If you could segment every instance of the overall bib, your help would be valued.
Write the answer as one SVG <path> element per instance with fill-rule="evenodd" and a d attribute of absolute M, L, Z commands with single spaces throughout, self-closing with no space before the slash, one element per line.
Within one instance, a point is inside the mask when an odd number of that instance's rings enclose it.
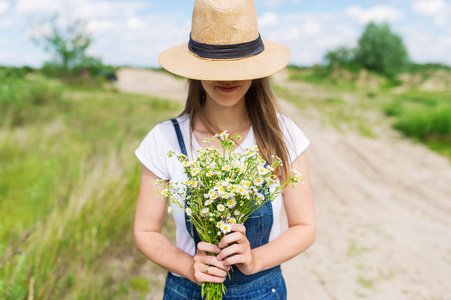
<path fill-rule="evenodd" d="M 234 300 L 281 299 L 285 300 L 287 296 L 285 282 L 282 275 L 280 265 L 251 275 L 245 275 L 235 266 L 231 266 L 230 277 L 226 277 L 226 281 L 224 283 L 227 288 L 227 292 L 223 297 L 224 300 Z M 268 243 L 269 237 L 273 222 L 273 212 L 271 200 L 267 202 L 250 215 L 248 219 L 244 224 L 246 228 L 246 236 L 250 243 L 251 249 L 255 248 Z M 188 300 L 201 299 L 201 287 L 189 280 L 182 277 L 176 276 L 168 271 L 164 292 L 164 300 Z M 172 119 L 182 154 L 188 155 L 187 153 L 179 125 L 176 119 Z M 192 223 L 188 221 L 188 217 L 185 213 L 185 222 L 187 230 L 193 239 L 197 248 L 197 244 L 201 241 Z"/>

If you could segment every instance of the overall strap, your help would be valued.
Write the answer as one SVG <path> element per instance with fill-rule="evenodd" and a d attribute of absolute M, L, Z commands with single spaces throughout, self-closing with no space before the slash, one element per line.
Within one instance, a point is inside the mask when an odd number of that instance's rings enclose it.
<path fill-rule="evenodd" d="M 175 119 L 171 119 L 172 122 L 176 133 L 181 152 L 185 155 L 188 156 L 185 145 L 182 133 L 181 132 L 179 124 L 177 120 Z M 193 223 L 188 221 L 189 219 L 185 211 L 185 222 L 186 228 L 188 232 L 193 239 L 195 243 L 195 244 L 197 248 L 197 244 L 201 241 L 199 236 L 193 225 Z M 186 203 L 185 201 L 185 205 L 186 207 Z"/>
<path fill-rule="evenodd" d="M 177 137 L 181 152 L 188 157 L 185 145 L 183 138 L 178 121 L 175 119 L 171 119 L 172 122 L 175 130 L 176 132 Z"/>

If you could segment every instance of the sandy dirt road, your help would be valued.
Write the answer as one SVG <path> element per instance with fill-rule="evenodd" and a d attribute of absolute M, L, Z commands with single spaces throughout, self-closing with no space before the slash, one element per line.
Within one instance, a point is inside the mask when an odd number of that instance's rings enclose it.
<path fill-rule="evenodd" d="M 368 138 L 353 134 L 344 135 L 314 119 L 307 118 L 305 113 L 286 101 L 280 99 L 284 113 L 292 118 L 312 141 L 306 152 L 316 206 L 318 227 L 317 240 L 311 248 L 282 266 L 291 299 L 451 299 L 451 168 L 449 160 L 396 134 L 385 134 L 377 138 Z M 143 93 L 184 102 L 186 92 L 186 83 L 160 72 L 125 69 L 119 72 L 118 89 L 130 92 Z M 277 74 L 275 78 L 277 84 L 292 89 L 308 89 L 310 93 L 315 87 L 285 81 L 283 75 Z"/>

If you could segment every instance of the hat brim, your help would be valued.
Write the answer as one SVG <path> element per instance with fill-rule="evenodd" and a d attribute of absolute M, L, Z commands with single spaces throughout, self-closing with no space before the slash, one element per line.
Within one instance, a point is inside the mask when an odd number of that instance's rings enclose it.
<path fill-rule="evenodd" d="M 183 77 L 200 80 L 223 81 L 227 81 L 248 80 L 266 77 L 278 72 L 288 64 L 290 57 L 290 52 L 289 48 L 279 43 L 263 41 L 265 48 L 261 53 L 248 57 L 237 59 L 227 59 L 223 60 L 215 59 L 208 59 L 197 56 L 189 50 L 187 43 L 175 46 L 164 51 L 159 57 L 159 62 L 162 67 L 170 72 Z"/>

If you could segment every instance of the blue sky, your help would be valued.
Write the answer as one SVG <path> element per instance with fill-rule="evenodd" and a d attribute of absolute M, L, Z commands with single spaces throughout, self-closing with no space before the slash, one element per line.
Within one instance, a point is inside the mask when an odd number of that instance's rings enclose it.
<path fill-rule="evenodd" d="M 76 17 L 86 20 L 94 40 L 88 54 L 101 58 L 105 63 L 116 65 L 148 66 L 156 67 L 159 53 L 171 46 L 186 42 L 189 36 L 192 10 L 194 0 L 101 1 L 93 0 L 0 0 L 0 65 L 28 65 L 38 67 L 50 56 L 30 40 L 34 33 L 31 29 L 34 23 L 56 12 L 63 12 L 67 18 Z M 292 51 L 291 63 L 301 65 L 310 65 L 321 62 L 322 58 L 327 51 L 342 45 L 350 47 L 355 46 L 366 23 L 372 20 L 376 22 L 388 22 L 396 33 L 402 36 L 412 60 L 419 63 L 438 62 L 451 65 L 451 0 L 375 0 L 359 1 L 347 0 L 343 1 L 325 0 L 308 1 L 304 0 L 255 0 L 259 21 L 259 28 L 263 39 L 280 42 L 290 47 Z"/>

